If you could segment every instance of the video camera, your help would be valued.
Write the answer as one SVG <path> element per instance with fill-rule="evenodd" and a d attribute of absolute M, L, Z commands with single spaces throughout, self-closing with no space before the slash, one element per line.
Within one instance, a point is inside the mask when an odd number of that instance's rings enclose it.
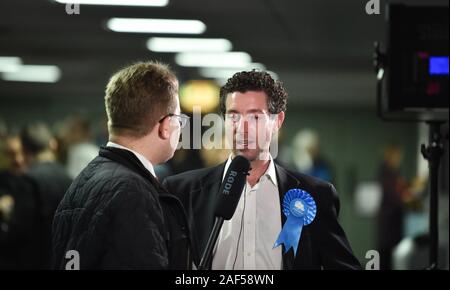
<path fill-rule="evenodd" d="M 390 120 L 423 121 L 441 121 L 448 120 L 449 96 L 449 6 L 422 7 L 418 6 L 409 6 L 398 4 L 391 4 L 386 8 L 387 26 L 386 53 L 381 53 L 377 43 L 375 57 L 375 65 L 378 75 L 377 97 L 379 115 L 384 119 Z"/>

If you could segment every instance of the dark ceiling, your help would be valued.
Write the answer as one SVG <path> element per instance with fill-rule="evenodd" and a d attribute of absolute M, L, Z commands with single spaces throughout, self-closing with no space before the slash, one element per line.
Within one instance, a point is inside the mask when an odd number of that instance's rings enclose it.
<path fill-rule="evenodd" d="M 111 17 L 194 19 L 202 20 L 207 26 L 206 32 L 198 37 L 221 37 L 229 39 L 233 45 L 233 50 L 249 52 L 255 62 L 263 63 L 267 68 L 276 73 L 288 89 L 292 102 L 312 105 L 316 104 L 370 107 L 374 105 L 375 83 L 372 61 L 373 42 L 384 38 L 384 15 L 367 15 L 365 11 L 366 0 L 221 0 L 170 0 L 169 6 L 160 8 L 142 7 L 81 6 L 80 15 L 67 15 L 64 5 L 47 0 L 0 0 L 0 56 L 21 56 L 26 64 L 53 64 L 61 67 L 62 79 L 57 84 L 25 83 L 0 81 L 0 98 L 23 100 L 30 98 L 54 99 L 102 97 L 105 84 L 111 73 L 126 64 L 136 60 L 155 59 L 170 63 L 182 81 L 199 78 L 197 69 L 177 66 L 174 62 L 174 54 L 153 53 L 146 49 L 146 39 L 155 35 L 115 33 L 104 28 L 105 21 Z M 407 3 L 448 5 L 448 0 L 436 1 L 402 1 Z M 383 14 L 385 1 L 381 1 L 381 10 Z"/>

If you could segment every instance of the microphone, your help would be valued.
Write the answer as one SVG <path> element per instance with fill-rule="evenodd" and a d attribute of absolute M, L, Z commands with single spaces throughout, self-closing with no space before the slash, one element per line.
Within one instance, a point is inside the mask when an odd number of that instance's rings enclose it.
<path fill-rule="evenodd" d="M 246 182 L 246 177 L 250 168 L 250 163 L 248 159 L 239 155 L 234 157 L 226 173 L 220 188 L 214 214 L 215 216 L 215 220 L 213 228 L 208 240 L 206 247 L 202 255 L 198 269 L 201 270 L 206 270 L 210 262 L 212 256 L 212 252 L 218 238 L 224 220 L 230 220 L 232 217 L 236 209 Z"/>

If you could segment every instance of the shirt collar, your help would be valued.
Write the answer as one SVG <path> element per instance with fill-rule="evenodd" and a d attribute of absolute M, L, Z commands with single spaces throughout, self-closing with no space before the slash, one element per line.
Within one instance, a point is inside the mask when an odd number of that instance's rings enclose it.
<path fill-rule="evenodd" d="M 272 181 L 272 183 L 276 186 L 278 186 L 276 175 L 275 165 L 273 159 L 271 155 L 269 154 L 270 161 L 269 166 L 264 174 L 261 176 L 260 181 L 261 179 L 261 178 L 266 177 Z M 232 159 L 232 155 L 230 154 L 225 165 L 224 172 L 223 171 L 222 181 L 225 177 L 225 175 L 231 163 Z"/>
<path fill-rule="evenodd" d="M 141 154 L 128 148 L 116 143 L 109 141 L 106 146 L 111 147 L 113 147 L 130 151 L 131 152 L 136 156 L 145 168 L 156 178 L 156 176 L 153 165 L 152 164 L 148 159 Z"/>

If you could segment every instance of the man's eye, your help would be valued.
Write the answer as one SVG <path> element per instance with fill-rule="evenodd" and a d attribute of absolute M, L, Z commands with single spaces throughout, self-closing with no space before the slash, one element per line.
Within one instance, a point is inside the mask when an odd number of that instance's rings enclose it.
<path fill-rule="evenodd" d="M 230 114 L 229 117 L 229 119 L 233 121 L 233 122 L 237 122 L 239 119 L 239 115 L 235 114 Z"/>

